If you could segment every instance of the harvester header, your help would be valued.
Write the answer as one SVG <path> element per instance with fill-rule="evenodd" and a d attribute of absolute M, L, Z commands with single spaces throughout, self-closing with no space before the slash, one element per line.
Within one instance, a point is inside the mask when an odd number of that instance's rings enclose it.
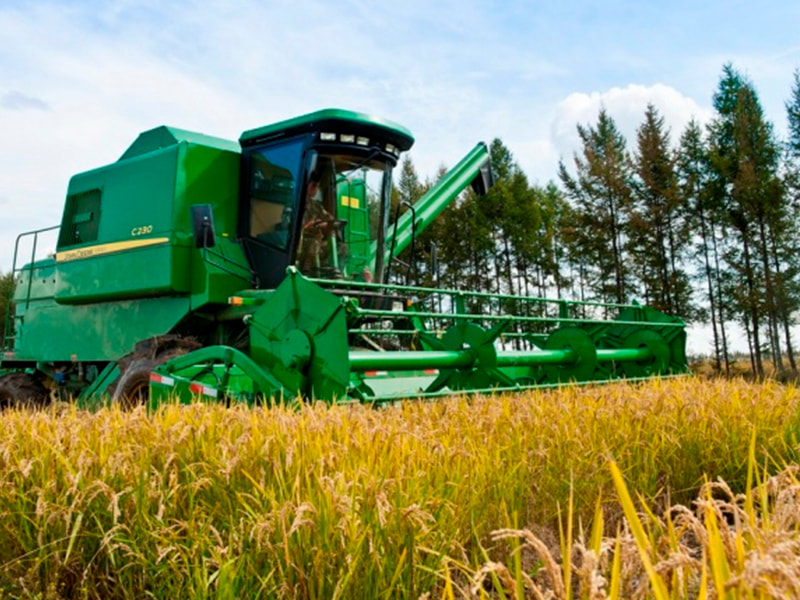
<path fill-rule="evenodd" d="M 479 392 L 679 374 L 686 371 L 684 322 L 644 306 L 595 304 L 413 286 L 397 256 L 413 250 L 416 237 L 467 188 L 485 195 L 493 184 L 488 148 L 481 142 L 415 204 L 397 208 L 392 201 L 392 169 L 415 141 L 408 129 L 389 121 L 340 109 L 327 109 L 244 132 L 235 142 L 164 126 L 142 133 L 115 163 L 73 176 L 69 184 L 61 224 L 19 235 L 14 255 L 15 292 L 0 364 L 0 405 L 27 402 L 43 405 L 55 397 L 77 397 L 80 403 L 95 404 L 105 398 L 125 404 L 174 399 L 256 403 L 301 398 L 341 401 L 381 402 L 464 392 Z M 41 234 L 58 229 L 56 254 L 38 257 Z M 23 259 L 21 248 L 27 244 L 33 251 Z"/>

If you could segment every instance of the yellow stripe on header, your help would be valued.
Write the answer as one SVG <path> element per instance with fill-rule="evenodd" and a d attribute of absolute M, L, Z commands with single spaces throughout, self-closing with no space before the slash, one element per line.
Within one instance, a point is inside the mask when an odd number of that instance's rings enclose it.
<path fill-rule="evenodd" d="M 56 253 L 56 262 L 64 262 L 82 259 L 121 251 L 162 244 L 168 243 L 170 238 L 164 237 L 154 238 L 124 241 L 97 245 L 71 250 Z"/>

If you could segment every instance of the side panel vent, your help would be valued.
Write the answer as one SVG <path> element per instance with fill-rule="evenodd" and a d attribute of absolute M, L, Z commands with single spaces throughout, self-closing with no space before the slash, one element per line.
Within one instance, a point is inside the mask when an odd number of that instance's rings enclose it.
<path fill-rule="evenodd" d="M 98 189 L 93 189 L 88 191 L 71 195 L 67 197 L 64 216 L 59 238 L 58 247 L 62 248 L 94 241 L 98 238 L 102 190 Z"/>

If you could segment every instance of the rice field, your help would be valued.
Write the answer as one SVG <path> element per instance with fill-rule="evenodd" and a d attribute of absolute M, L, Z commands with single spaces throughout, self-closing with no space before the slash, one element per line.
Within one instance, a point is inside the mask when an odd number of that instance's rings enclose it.
<path fill-rule="evenodd" d="M 42 412 L 7 411 L 0 416 L 0 598 L 590 598 L 780 598 L 800 596 L 800 396 L 793 386 L 684 378 L 644 384 L 562 389 L 492 397 L 456 398 L 433 403 L 408 402 L 383 410 L 354 406 L 251 409 L 208 405 L 166 406 L 155 413 L 106 409 L 90 414 L 65 405 Z"/>

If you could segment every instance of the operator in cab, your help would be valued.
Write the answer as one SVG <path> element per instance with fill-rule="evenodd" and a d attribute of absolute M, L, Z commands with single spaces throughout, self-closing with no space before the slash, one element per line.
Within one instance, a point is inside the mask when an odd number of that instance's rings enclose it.
<path fill-rule="evenodd" d="M 323 164 L 311 173 L 306 191 L 305 210 L 296 264 L 302 273 L 311 277 L 340 278 L 344 276 L 342 271 L 347 255 L 347 246 L 343 238 L 343 229 L 345 222 L 336 218 L 336 194 L 335 175 L 331 165 Z"/>

